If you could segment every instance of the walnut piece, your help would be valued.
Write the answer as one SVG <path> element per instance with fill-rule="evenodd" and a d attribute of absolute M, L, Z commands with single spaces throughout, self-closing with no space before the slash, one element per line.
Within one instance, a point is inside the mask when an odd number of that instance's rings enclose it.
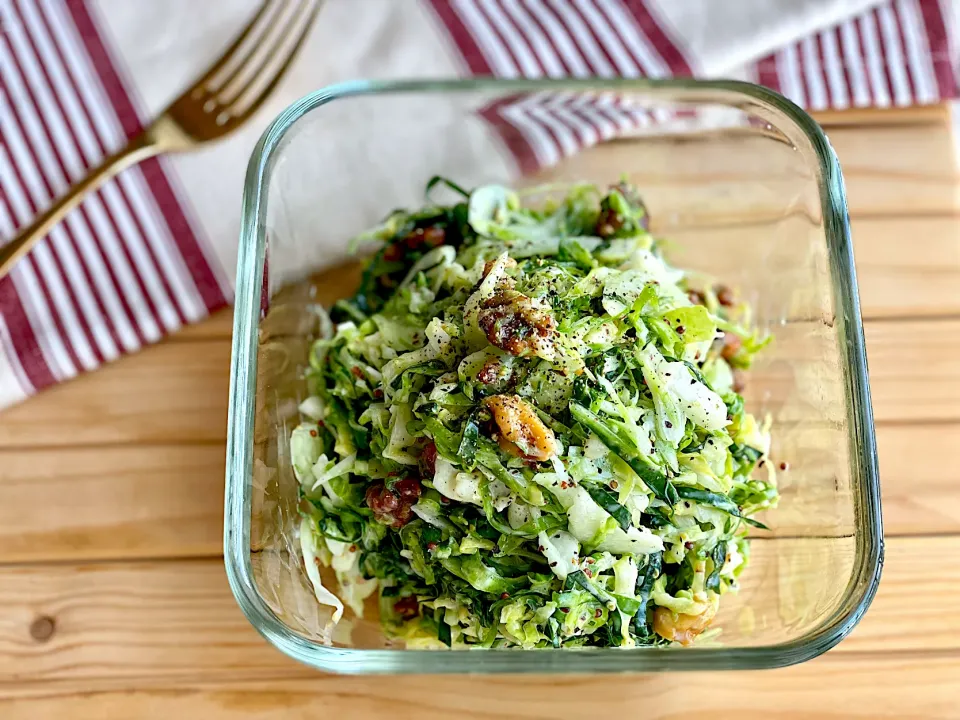
<path fill-rule="evenodd" d="M 515 445 L 521 455 L 529 460 L 545 461 L 556 455 L 558 450 L 558 443 L 552 430 L 543 423 L 532 406 L 517 395 L 494 395 L 484 399 L 484 404 L 492 413 L 493 419 L 501 434 L 500 442 L 506 441 Z"/>
<path fill-rule="evenodd" d="M 550 308 L 510 288 L 499 288 L 495 294 L 482 303 L 478 315 L 479 326 L 486 335 L 490 343 L 513 355 L 523 357 L 535 356 L 550 360 L 556 358 L 557 325 Z"/>

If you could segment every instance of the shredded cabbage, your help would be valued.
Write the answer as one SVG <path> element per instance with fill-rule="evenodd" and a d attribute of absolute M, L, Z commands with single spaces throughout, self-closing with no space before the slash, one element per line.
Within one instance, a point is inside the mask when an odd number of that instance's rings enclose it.
<path fill-rule="evenodd" d="M 501 647 L 648 646 L 688 640 L 709 626 L 722 594 L 736 590 L 748 560 L 747 533 L 754 513 L 771 509 L 777 502 L 768 423 L 749 415 L 738 392 L 745 370 L 768 339 L 751 327 L 748 308 L 719 303 L 713 289 L 692 287 L 690 276 L 669 264 L 648 229 L 648 214 L 634 188 L 621 182 L 605 191 L 584 184 L 534 207 L 523 204 L 536 195 L 493 185 L 468 192 L 448 180 L 433 179 L 463 198 L 453 205 L 398 212 L 362 238 L 385 243 L 367 263 L 357 295 L 336 305 L 310 352 L 309 395 L 299 404 L 302 422 L 289 436 L 289 460 L 301 487 L 301 553 L 318 602 L 333 608 L 333 624 L 347 611 L 360 616 L 367 598 L 378 592 L 380 619 L 387 635 L 411 647 Z M 338 588 L 324 588 L 318 566 L 332 567 Z"/>

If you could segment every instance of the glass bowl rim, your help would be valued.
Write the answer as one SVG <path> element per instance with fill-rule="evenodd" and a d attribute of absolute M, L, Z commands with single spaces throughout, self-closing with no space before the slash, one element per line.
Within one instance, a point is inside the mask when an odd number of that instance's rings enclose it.
<path fill-rule="evenodd" d="M 322 670 L 342 673 L 559 672 L 603 672 L 775 668 L 806 661 L 826 652 L 852 631 L 871 603 L 879 584 L 884 552 L 875 435 L 857 285 L 842 174 L 835 154 L 823 130 L 804 110 L 776 92 L 748 82 L 728 80 L 588 78 L 570 79 L 475 79 L 359 80 L 327 86 L 294 101 L 269 124 L 256 144 L 247 167 L 243 195 L 235 297 L 228 420 L 224 528 L 224 562 L 231 591 L 248 620 L 270 643 L 292 658 Z M 746 96 L 773 109 L 805 136 L 815 151 L 825 235 L 830 257 L 833 295 L 843 342 L 841 355 L 851 446 L 851 471 L 855 502 L 856 550 L 853 571 L 838 609 L 811 633 L 785 643 L 764 647 L 710 648 L 569 649 L 563 652 L 503 650 L 471 652 L 346 649 L 321 645 L 297 635 L 274 614 L 254 584 L 250 554 L 250 485 L 255 407 L 258 321 L 266 239 L 265 210 L 271 160 L 285 134 L 302 116 L 336 99 L 384 94 L 489 91 L 526 92 L 600 89 L 642 91 L 701 91 Z M 693 95 L 683 101 L 697 102 Z"/>

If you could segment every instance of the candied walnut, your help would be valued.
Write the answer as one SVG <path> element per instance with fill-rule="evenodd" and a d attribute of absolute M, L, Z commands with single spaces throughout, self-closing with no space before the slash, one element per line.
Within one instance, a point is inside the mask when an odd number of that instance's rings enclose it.
<path fill-rule="evenodd" d="M 366 504 L 373 512 L 376 521 L 397 529 L 401 528 L 413 519 L 412 507 L 417 501 L 421 493 L 421 486 L 415 478 L 405 478 L 396 482 L 392 491 L 380 482 L 370 486 L 365 493 Z"/>
<path fill-rule="evenodd" d="M 406 235 L 383 248 L 383 259 L 388 262 L 394 262 L 402 260 L 405 256 L 407 251 L 417 249 L 428 250 L 445 243 L 445 228 L 436 225 L 423 228 L 416 228 Z"/>
<path fill-rule="evenodd" d="M 414 477 L 406 477 L 394 483 L 392 490 L 402 501 L 408 501 L 415 503 L 420 496 L 422 490 L 419 482 Z"/>
<path fill-rule="evenodd" d="M 395 602 L 393 607 L 395 612 L 402 618 L 406 620 L 415 617 L 419 614 L 419 603 L 415 595 L 411 595 L 399 599 Z"/>
<path fill-rule="evenodd" d="M 654 631 L 663 638 L 686 646 L 692 644 L 695 638 L 708 628 L 716 614 L 718 606 L 717 597 L 698 615 L 677 614 L 664 607 L 657 607 L 654 611 Z"/>
<path fill-rule="evenodd" d="M 484 384 L 495 384 L 499 379 L 500 361 L 492 358 L 486 361 L 476 376 L 477 381 Z"/>
<path fill-rule="evenodd" d="M 435 443 L 431 440 L 425 446 L 419 458 L 420 462 L 421 470 L 425 476 L 431 478 L 435 475 L 436 469 L 437 449 Z"/>
<path fill-rule="evenodd" d="M 735 304 L 735 296 L 733 290 L 729 287 L 725 285 L 717 285 L 713 288 L 718 301 L 722 306 L 731 307 Z"/>
<path fill-rule="evenodd" d="M 613 208 L 606 207 L 601 209 L 595 227 L 595 231 L 598 236 L 602 238 L 608 238 L 613 236 L 623 228 L 625 222 L 625 218 Z"/>
<path fill-rule="evenodd" d="M 722 340 L 721 355 L 725 360 L 732 360 L 740 350 L 742 345 L 742 341 L 740 337 L 733 333 L 725 332 Z"/>
<path fill-rule="evenodd" d="M 484 405 L 491 411 L 494 421 L 500 432 L 499 443 L 504 448 L 504 441 L 512 443 L 524 458 L 539 461 L 545 461 L 556 455 L 559 446 L 553 431 L 542 422 L 531 405 L 516 395 L 495 395 L 484 399 Z"/>
<path fill-rule="evenodd" d="M 494 259 L 486 261 L 481 278 L 486 278 L 492 270 L 496 260 Z M 509 269 L 517 267 L 517 263 L 514 258 L 508 257 L 504 263 L 504 268 Z"/>
<path fill-rule="evenodd" d="M 557 336 L 556 321 L 551 311 L 525 295 L 509 289 L 502 288 L 482 303 L 478 315 L 479 326 L 486 335 L 490 343 L 513 355 L 520 356 L 537 356 L 546 359 L 553 359 L 555 355 L 555 344 Z"/>
<path fill-rule="evenodd" d="M 610 207 L 606 200 L 602 205 L 595 227 L 596 234 L 603 238 L 608 238 L 616 235 L 626 225 L 627 219 Z M 626 182 L 621 182 L 609 187 L 611 191 L 617 191 L 626 201 L 631 208 L 642 209 L 644 213 L 639 220 L 639 226 L 645 230 L 649 230 L 649 218 L 644 204 L 636 187 Z"/>
<path fill-rule="evenodd" d="M 491 357 L 486 360 L 482 366 L 477 372 L 475 377 L 478 383 L 490 386 L 500 386 L 501 391 L 505 386 L 510 380 L 513 374 L 513 368 L 509 362 L 497 357 Z"/>
<path fill-rule="evenodd" d="M 435 225 L 424 228 L 417 228 L 404 237 L 403 241 L 406 246 L 411 249 L 415 249 L 424 246 L 429 249 L 443 244 L 445 240 L 445 232 L 444 228 Z"/>

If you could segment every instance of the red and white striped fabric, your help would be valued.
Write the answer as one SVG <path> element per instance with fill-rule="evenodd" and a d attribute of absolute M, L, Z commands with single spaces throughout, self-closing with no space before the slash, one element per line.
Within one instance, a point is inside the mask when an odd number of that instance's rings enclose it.
<path fill-rule="evenodd" d="M 227 304 L 231 295 L 243 168 L 264 124 L 294 98 L 320 86 L 353 77 L 492 75 L 504 77 L 619 76 L 633 77 L 724 76 L 762 82 L 811 109 L 923 104 L 958 96 L 960 3 L 949 0 L 798 0 L 790 2 L 682 0 L 328 0 L 303 57 L 258 119 L 226 142 L 190 155 L 148 161 L 122 174 L 84 202 L 0 282 L 0 408 L 151 343 Z M 138 131 L 205 67 L 249 16 L 258 0 L 205 3 L 175 0 L 0 0 L 0 238 L 9 238 L 37 212 Z M 664 121 L 645 110 L 621 106 L 614 98 L 535 94 L 500 101 L 479 112 L 500 137 L 489 153 L 489 162 L 529 172 L 607 138 Z M 340 251 L 305 249 L 302 263 L 335 260 Z"/>
<path fill-rule="evenodd" d="M 946 4 L 935 0 L 891 0 L 785 47 L 755 63 L 750 76 L 757 82 L 780 92 L 799 105 L 813 110 L 903 106 L 934 103 L 957 96 L 958 78 L 952 65 L 946 22 Z"/>
<path fill-rule="evenodd" d="M 683 31 L 669 24 L 667 13 L 657 12 L 661 3 L 638 0 L 573 0 L 564 3 L 545 0 L 430 0 L 433 8 L 450 34 L 470 74 L 504 77 L 627 77 L 714 76 L 720 74 L 685 41 Z M 948 0 L 887 0 L 825 27 L 739 68 L 724 67 L 723 76 L 750 80 L 778 91 L 799 105 L 813 110 L 903 106 L 929 104 L 957 97 L 960 77 L 948 31 Z M 578 108 L 562 97 L 529 95 L 512 102 L 499 101 L 482 112 L 508 145 L 525 173 L 550 164 L 602 139 L 657 121 L 645 112 L 611 108 L 609 103 L 589 103 L 580 95 Z"/>
<path fill-rule="evenodd" d="M 149 160 L 117 177 L 87 199 L 0 282 L 0 404 L 8 403 L 144 346 L 226 304 L 229 290 L 207 254 L 177 193 L 176 182 L 160 160 Z M 44 207 L 142 128 L 141 120 L 85 3 L 24 0 L 4 3 L 0 39 L 0 235 L 10 236 Z"/>
<path fill-rule="evenodd" d="M 501 99 L 481 109 L 480 114 L 499 135 L 516 161 L 522 174 L 527 174 L 558 163 L 561 159 L 600 142 L 654 123 L 658 120 L 646 109 L 626 106 L 614 96 L 597 96 L 586 93 L 530 93 Z"/>
<path fill-rule="evenodd" d="M 677 42 L 652 9 L 658 3 L 593 0 L 562 2 L 539 0 L 515 3 L 508 0 L 432 0 L 432 6 L 447 28 L 472 74 L 505 77 L 663 77 L 692 74 L 691 65 Z"/>

